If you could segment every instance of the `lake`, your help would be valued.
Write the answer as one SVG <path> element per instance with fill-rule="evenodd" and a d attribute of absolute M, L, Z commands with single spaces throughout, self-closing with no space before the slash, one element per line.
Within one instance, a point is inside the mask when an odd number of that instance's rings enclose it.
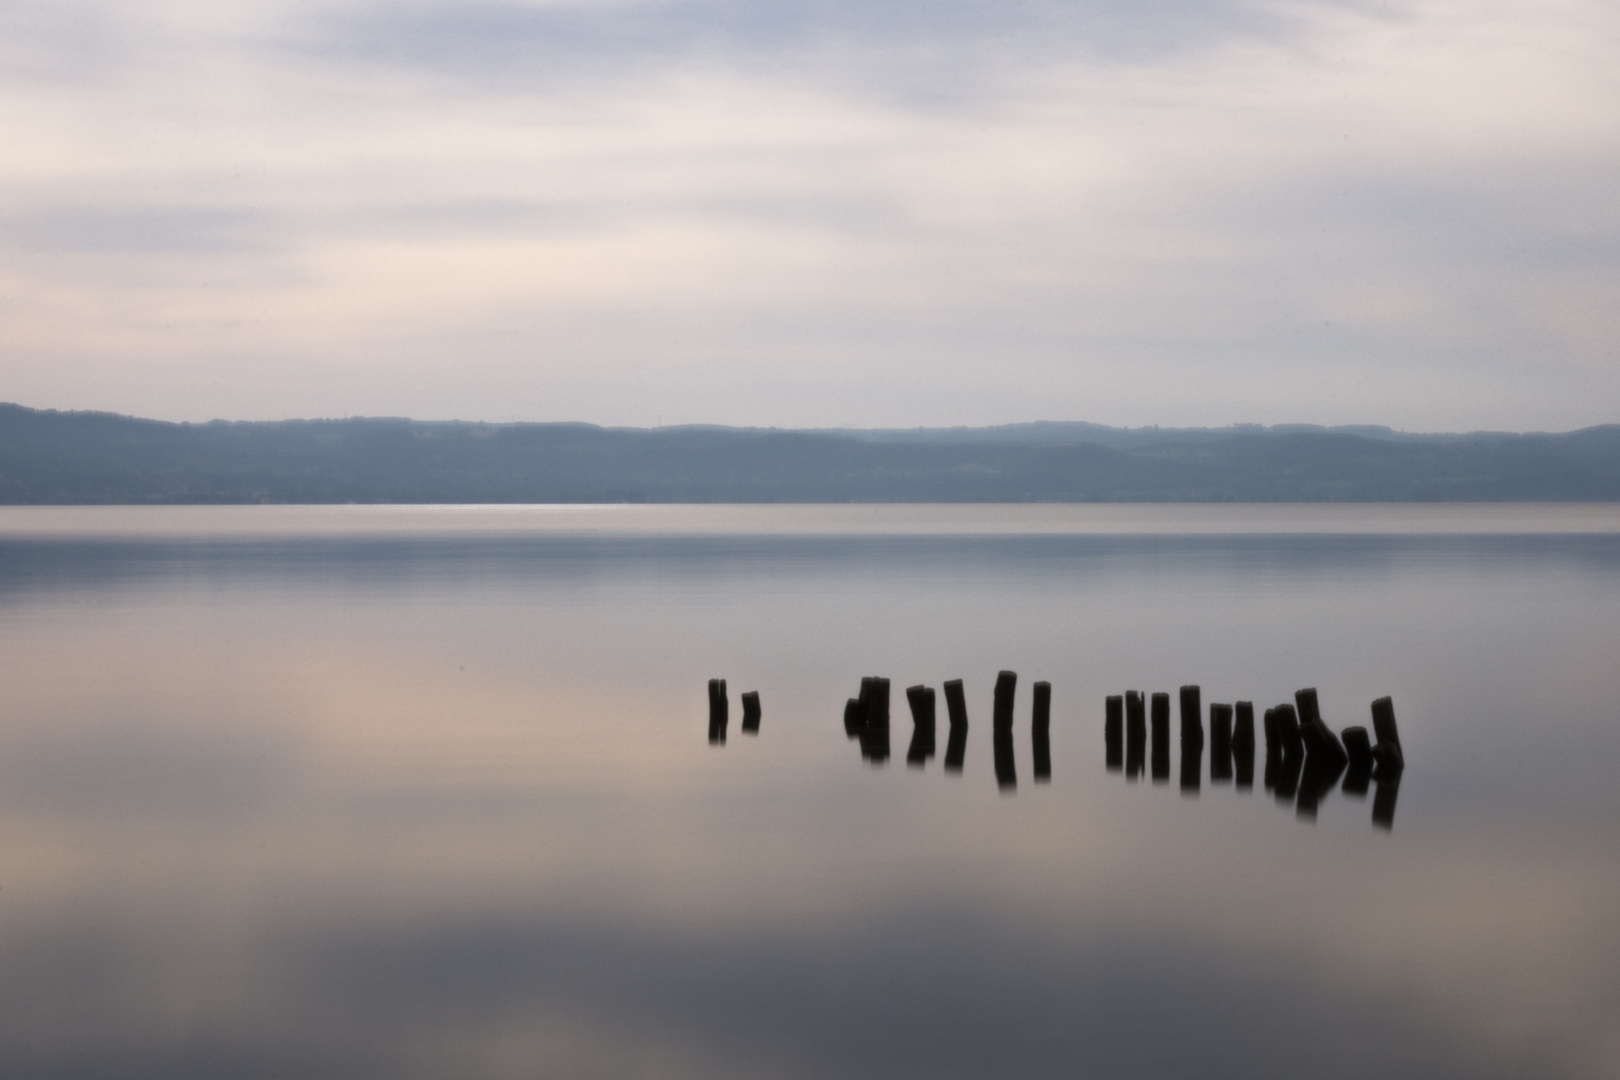
<path fill-rule="evenodd" d="M 8 1077 L 751 1077 L 1617 1077 L 1620 1064 L 1620 507 L 1604 506 L 333 507 L 0 509 L 0 1073 Z M 1369 726 L 1372 700 L 1392 696 L 1407 768 L 1360 794 L 1339 781 L 1315 803 L 1215 777 L 1206 748 L 1193 779 L 1130 777 L 1105 762 L 1105 697 L 1193 685 L 1208 705 L 1252 700 L 1257 715 L 1313 686 L 1330 727 Z M 845 731 L 845 705 L 868 675 L 890 679 L 892 755 L 875 764 Z M 940 692 L 937 753 L 911 765 L 907 686 Z M 991 693 L 999 671 L 1016 671 L 1009 780 L 994 768 Z M 944 681 L 962 679 L 969 721 L 960 772 L 945 770 Z M 1051 684 L 1049 777 L 1035 775 L 1030 686 Z M 708 681 L 727 680 L 725 742 L 710 742 Z M 741 692 L 760 694 L 758 733 L 742 731 Z"/>

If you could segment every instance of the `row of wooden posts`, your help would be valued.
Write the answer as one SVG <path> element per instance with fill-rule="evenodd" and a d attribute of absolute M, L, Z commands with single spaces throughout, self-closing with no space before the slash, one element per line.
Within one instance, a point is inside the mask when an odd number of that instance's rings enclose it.
<path fill-rule="evenodd" d="M 1376 744 L 1363 726 L 1351 726 L 1336 735 L 1322 718 L 1315 688 L 1297 690 L 1294 704 L 1281 704 L 1264 712 L 1265 762 L 1264 785 L 1281 802 L 1295 804 L 1299 816 L 1313 819 L 1321 799 L 1343 778 L 1342 792 L 1362 798 L 1375 781 L 1373 824 L 1391 828 L 1404 758 L 1391 697 L 1372 701 L 1371 714 Z M 1141 777 L 1151 728 L 1150 769 L 1154 782 L 1168 782 L 1170 775 L 1170 701 L 1168 693 L 1152 693 L 1144 708 L 1144 696 L 1139 690 L 1105 698 L 1105 747 L 1107 768 L 1135 780 Z M 1211 753 L 1211 782 L 1235 781 L 1239 790 L 1252 790 L 1255 746 L 1253 703 L 1242 701 L 1210 704 Z M 1180 688 L 1181 738 L 1181 789 L 1194 793 L 1200 787 L 1204 738 L 1199 686 L 1190 685 Z"/>
<path fill-rule="evenodd" d="M 1265 710 L 1262 723 L 1265 743 L 1264 785 L 1281 802 L 1294 802 L 1301 817 L 1314 817 L 1319 802 L 1343 778 L 1344 793 L 1363 797 L 1376 781 L 1373 823 L 1390 828 L 1404 759 L 1391 698 L 1382 697 L 1371 704 L 1375 743 L 1363 726 L 1351 726 L 1336 735 L 1322 718 L 1315 688 L 1297 690 L 1294 702 Z M 1137 781 L 1149 769 L 1155 782 L 1169 782 L 1171 700 L 1167 693 L 1130 692 L 1105 698 L 1104 738 L 1107 769 Z M 1210 704 L 1210 776 L 1213 783 L 1235 782 L 1239 791 L 1253 788 L 1256 741 L 1253 702 Z M 870 675 L 861 680 L 859 695 L 848 700 L 843 713 L 846 735 L 859 741 L 862 758 L 880 765 L 890 757 L 890 679 Z M 1012 738 L 1016 672 L 999 671 L 993 694 L 993 758 L 998 785 L 1005 790 L 1017 787 Z M 1180 687 L 1181 789 L 1189 794 L 1200 789 L 1205 738 L 1199 685 Z M 906 757 L 908 764 L 922 766 L 936 754 L 936 697 L 933 688 L 919 684 L 905 690 L 914 726 Z M 961 773 L 965 757 L 968 719 L 962 679 L 943 682 L 949 728 L 944 761 L 946 772 Z M 1031 725 L 1034 779 L 1038 782 L 1050 781 L 1050 682 L 1034 682 Z M 709 680 L 710 744 L 725 744 L 730 706 L 725 679 Z M 742 732 L 757 735 L 762 715 L 758 691 L 742 693 Z"/>
<path fill-rule="evenodd" d="M 845 732 L 850 738 L 859 740 L 862 758 L 879 765 L 890 756 L 889 717 L 890 680 L 874 676 L 862 678 L 859 696 L 848 700 L 844 712 Z M 992 720 L 993 758 L 998 785 L 1006 790 L 1017 786 L 1012 740 L 1013 711 L 1017 674 L 1003 669 L 998 674 L 993 693 Z M 906 695 L 914 723 L 906 758 L 908 764 L 920 767 L 935 755 L 936 697 L 933 689 L 921 684 L 907 688 Z M 943 682 L 949 728 L 944 763 L 946 772 L 961 773 L 964 762 L 969 718 L 961 678 Z M 1039 783 L 1051 780 L 1050 727 L 1051 683 L 1040 681 L 1033 684 L 1032 734 L 1034 779 Z"/>

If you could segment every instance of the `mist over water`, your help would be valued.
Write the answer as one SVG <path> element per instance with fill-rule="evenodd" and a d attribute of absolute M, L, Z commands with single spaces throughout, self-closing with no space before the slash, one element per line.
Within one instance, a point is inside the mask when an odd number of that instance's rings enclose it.
<path fill-rule="evenodd" d="M 0 1073 L 9 1076 L 585 1077 L 628 1076 L 1610 1077 L 1620 1068 L 1620 789 L 1620 520 L 1588 507 L 1579 521 L 1518 509 L 1290 508 L 1282 522 L 1239 508 L 1077 509 L 797 508 L 425 514 L 330 510 L 103 511 L 93 517 L 0 511 L 0 1005 Z M 1105 697 L 1196 685 L 1208 707 L 1252 700 L 1256 715 L 1314 686 L 1329 727 L 1370 726 L 1369 702 L 1392 695 L 1407 760 L 1388 829 L 1373 826 L 1381 786 L 1351 780 L 1280 799 L 1260 745 L 1247 789 L 1206 743 L 1190 788 L 1178 720 L 1162 783 L 1151 745 L 1135 777 L 1105 763 Z M 890 753 L 880 764 L 845 732 L 845 704 L 871 675 L 890 680 Z M 1016 671 L 1008 761 L 997 760 L 992 691 L 1000 670 Z M 931 755 L 916 741 L 905 689 L 922 684 L 938 695 Z M 1036 760 L 1030 687 L 1051 683 L 1050 739 Z M 723 745 L 710 740 L 708 682 L 726 679 L 730 722 Z M 961 678 L 968 722 L 959 748 L 943 684 Z M 743 691 L 759 692 L 758 732 L 743 732 Z"/>

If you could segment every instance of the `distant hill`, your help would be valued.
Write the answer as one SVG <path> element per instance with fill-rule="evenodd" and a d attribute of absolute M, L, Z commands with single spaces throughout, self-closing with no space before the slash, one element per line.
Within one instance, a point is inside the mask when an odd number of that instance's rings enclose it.
<path fill-rule="evenodd" d="M 981 428 L 890 430 L 792 430 L 708 427 L 628 429 L 576 424 L 428 422 L 382 419 L 176 424 L 101 413 L 44 411 L 0 403 L 0 504 L 673 502 L 1371 501 L 1620 501 L 1620 424 L 1560 434 L 1412 435 L 1375 427 L 1243 426 L 1219 429 L 1121 429 L 1081 423 L 1040 423 Z"/>

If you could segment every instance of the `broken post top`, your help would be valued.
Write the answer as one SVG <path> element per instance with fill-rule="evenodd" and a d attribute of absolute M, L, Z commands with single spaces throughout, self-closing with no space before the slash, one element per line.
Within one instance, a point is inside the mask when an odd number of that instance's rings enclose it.
<path fill-rule="evenodd" d="M 1303 725 L 1321 718 L 1318 700 L 1317 690 L 1313 687 L 1298 690 L 1295 695 L 1298 711 L 1299 722 Z"/>

